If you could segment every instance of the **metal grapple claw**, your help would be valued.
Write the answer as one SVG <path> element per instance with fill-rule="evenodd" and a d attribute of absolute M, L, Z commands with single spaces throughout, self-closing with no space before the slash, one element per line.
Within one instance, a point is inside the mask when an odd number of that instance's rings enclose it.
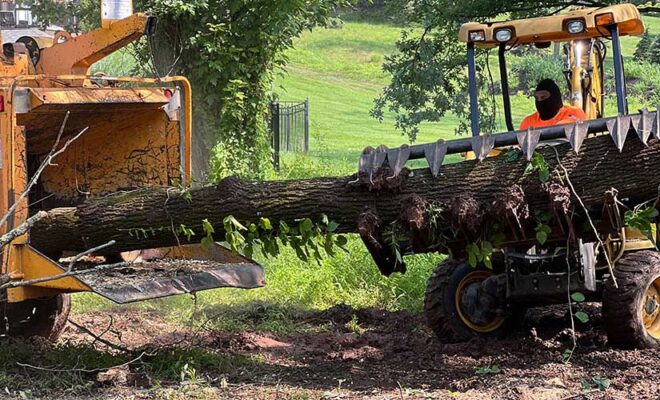
<path fill-rule="evenodd" d="M 589 123 L 577 122 L 574 125 L 565 127 L 565 135 L 569 142 L 575 154 L 578 154 L 583 142 L 587 135 L 589 127 Z"/>
<path fill-rule="evenodd" d="M 631 126 L 631 118 L 628 116 L 623 116 L 619 115 L 614 119 L 607 121 L 607 128 L 615 143 L 620 152 L 622 151 L 629 131 Z"/>
<path fill-rule="evenodd" d="M 652 133 L 656 139 L 660 139 L 660 106 L 658 106 L 655 113 L 653 115 Z"/>
<path fill-rule="evenodd" d="M 476 136 L 472 138 L 472 148 L 475 155 L 478 160 L 482 161 L 487 158 L 490 153 L 493 149 L 495 144 L 495 138 L 491 135 L 484 135 L 482 136 Z"/>
<path fill-rule="evenodd" d="M 448 149 L 448 146 L 444 140 L 441 139 L 436 142 L 431 144 L 426 145 L 424 149 L 424 154 L 432 174 L 435 178 L 439 175 L 439 171 L 442 165 Z"/>
<path fill-rule="evenodd" d="M 640 115 L 635 115 L 631 116 L 631 123 L 637 134 L 640 139 L 645 146 L 648 146 L 648 141 L 652 131 L 654 120 L 655 114 L 651 113 L 645 108 L 641 110 Z"/>
<path fill-rule="evenodd" d="M 520 147 L 527 161 L 531 161 L 534 152 L 540 140 L 540 131 L 529 128 L 526 132 L 521 132 L 517 133 L 517 140 Z"/>
<path fill-rule="evenodd" d="M 382 167 L 386 160 L 387 156 L 388 149 L 385 145 L 381 145 L 376 148 L 375 150 L 375 154 L 373 162 L 373 170 L 375 171 Z"/>
<path fill-rule="evenodd" d="M 387 179 L 391 179 L 397 177 L 402 171 L 410 156 L 411 151 L 409 145 L 402 145 L 401 147 L 391 150 L 387 150 L 387 160 L 390 167 L 393 171 L 393 176 Z"/>
<path fill-rule="evenodd" d="M 359 173 L 363 173 L 371 177 L 373 174 L 373 168 L 376 149 L 368 145 L 363 151 L 360 157 L 358 169 Z"/>

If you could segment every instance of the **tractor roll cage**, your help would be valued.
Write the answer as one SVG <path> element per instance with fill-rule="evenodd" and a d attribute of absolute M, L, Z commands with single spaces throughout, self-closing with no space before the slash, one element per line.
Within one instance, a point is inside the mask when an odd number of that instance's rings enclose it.
<path fill-rule="evenodd" d="M 615 87 L 617 99 L 617 107 L 619 116 L 628 114 L 628 108 L 625 84 L 625 79 L 619 29 L 617 24 L 605 27 L 610 34 L 613 49 L 614 69 Z M 471 118 L 471 132 L 473 137 L 480 136 L 479 127 L 478 86 L 477 81 L 475 42 L 469 40 L 467 44 L 468 72 L 468 78 Z M 513 125 L 506 58 L 507 43 L 500 43 L 498 54 L 504 113 L 507 129 L 510 133 L 515 130 Z"/>

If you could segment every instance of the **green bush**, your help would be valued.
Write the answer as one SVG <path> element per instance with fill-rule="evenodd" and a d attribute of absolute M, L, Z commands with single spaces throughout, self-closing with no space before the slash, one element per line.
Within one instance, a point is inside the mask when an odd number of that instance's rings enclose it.
<path fill-rule="evenodd" d="M 519 57 L 514 57 L 510 58 L 510 71 L 509 76 L 512 77 L 511 88 L 529 93 L 533 92 L 539 82 L 544 79 L 553 79 L 561 86 L 564 79 L 563 68 L 561 60 L 541 55 L 532 54 Z"/>
<path fill-rule="evenodd" d="M 626 85 L 628 100 L 631 112 L 635 112 L 637 108 L 641 107 L 654 108 L 660 103 L 660 65 L 653 64 L 648 62 L 635 62 L 628 60 L 625 65 Z M 614 74 L 612 69 L 607 69 L 605 76 L 605 93 L 614 96 L 615 92 Z"/>

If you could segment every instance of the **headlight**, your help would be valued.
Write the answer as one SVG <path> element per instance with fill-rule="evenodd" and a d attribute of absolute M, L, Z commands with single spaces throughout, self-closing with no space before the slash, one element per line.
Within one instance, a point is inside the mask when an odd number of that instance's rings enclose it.
<path fill-rule="evenodd" d="M 571 20 L 573 21 L 568 21 L 566 25 L 567 31 L 572 34 L 577 34 L 581 33 L 585 31 L 585 25 L 584 21 L 580 20 Z"/>
<path fill-rule="evenodd" d="M 501 29 L 495 32 L 495 39 L 499 42 L 507 42 L 511 40 L 513 35 L 512 36 L 512 31 L 509 29 Z"/>
<path fill-rule="evenodd" d="M 469 32 L 469 40 L 473 42 L 480 41 L 485 41 L 485 31 L 481 30 L 477 30 L 479 31 L 473 31 Z"/>

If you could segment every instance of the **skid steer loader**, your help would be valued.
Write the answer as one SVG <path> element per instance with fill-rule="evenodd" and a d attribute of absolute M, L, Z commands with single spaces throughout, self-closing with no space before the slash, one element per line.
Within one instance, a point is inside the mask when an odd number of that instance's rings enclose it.
<path fill-rule="evenodd" d="M 589 136 L 609 134 L 613 140 L 613 151 L 622 150 L 627 140 L 641 140 L 644 144 L 660 138 L 660 111 L 629 114 L 620 37 L 641 34 L 646 30 L 639 11 L 632 3 L 601 8 L 586 8 L 551 16 L 491 23 L 466 23 L 460 28 L 459 39 L 466 43 L 472 138 L 459 139 L 392 149 L 367 147 L 360 159 L 360 175 L 371 177 L 385 167 L 396 174 L 401 173 L 408 160 L 426 159 L 434 177 L 441 180 L 441 167 L 446 155 L 472 152 L 478 161 L 497 154 L 494 150 L 516 146 L 529 161 L 536 149 L 560 141 L 568 144 L 578 155 L 582 146 L 589 146 Z M 541 244 L 531 235 L 509 229 L 505 238 L 492 252 L 492 265 L 470 263 L 465 241 L 449 242 L 444 249 L 451 257 L 438 266 L 428 282 L 425 305 L 428 324 L 442 340 L 459 341 L 474 337 L 501 338 L 509 334 L 529 307 L 566 303 L 570 295 L 603 303 L 602 311 L 610 343 L 618 347 L 660 348 L 660 254 L 657 250 L 655 224 L 649 236 L 627 226 L 623 218 L 625 210 L 654 199 L 617 199 L 614 191 L 608 198 L 604 192 L 602 208 L 589 210 L 579 223 L 593 221 L 592 234 L 573 238 L 570 225 L 578 222 L 555 217 L 548 222 L 554 234 Z M 584 109 L 588 121 L 524 131 L 514 130 L 509 91 L 506 56 L 510 50 L 523 46 L 547 48 L 554 44 L 563 45 L 569 104 Z M 479 130 L 479 120 L 476 48 L 498 50 L 504 117 L 508 131 L 500 134 L 482 134 Z M 605 117 L 604 65 L 611 47 L 615 92 L 610 95 L 616 103 L 618 115 Z M 380 255 L 371 251 L 377 263 L 386 261 Z"/>
<path fill-rule="evenodd" d="M 58 32 L 51 38 L 25 36 L 3 44 L 0 64 L 0 214 L 9 216 L 0 233 L 10 232 L 40 210 L 74 206 L 87 199 L 112 193 L 156 186 L 191 185 L 192 108 L 190 83 L 183 77 L 152 78 L 90 76 L 90 66 L 146 34 L 151 36 L 156 28 L 156 17 L 133 13 L 131 0 L 106 1 L 102 3 L 102 28 L 80 35 Z M 222 287 L 253 288 L 264 286 L 263 270 L 256 262 L 230 252 L 218 245 L 204 248 L 194 245 L 155 249 L 135 254 L 116 255 L 130 262 L 127 267 L 98 274 L 65 277 L 53 280 L 69 270 L 69 265 L 60 262 L 65 254 L 44 254 L 30 245 L 30 232 L 20 236 L 2 249 L 2 283 L 30 282 L 3 290 L 0 306 L 0 334 L 8 336 L 43 336 L 54 340 L 64 327 L 70 307 L 69 292 L 94 292 L 119 304 Z M 62 151 L 49 165 L 42 165 L 52 151 Z"/>

